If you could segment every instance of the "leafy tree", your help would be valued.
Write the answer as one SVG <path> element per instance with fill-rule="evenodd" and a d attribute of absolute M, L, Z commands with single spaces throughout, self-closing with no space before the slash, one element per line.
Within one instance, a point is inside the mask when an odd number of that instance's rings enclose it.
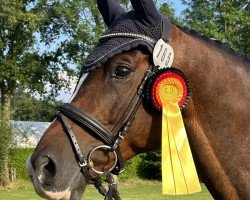
<path fill-rule="evenodd" d="M 174 15 L 174 11 L 173 4 L 169 2 L 170 3 L 165 3 L 161 4 L 159 8 L 159 12 L 163 15 L 167 16 L 171 21 L 175 21 L 177 20 Z"/>
<path fill-rule="evenodd" d="M 250 19 L 249 0 L 217 0 L 213 1 L 195 0 L 181 0 L 188 7 L 183 11 L 184 15 L 183 20 L 185 25 L 199 32 L 201 32 L 208 36 L 222 41 L 227 43 L 236 50 L 241 50 L 250 55 L 250 41 L 249 37 L 250 31 Z"/>
<path fill-rule="evenodd" d="M 12 112 L 12 119 L 14 120 L 27 121 L 40 121 L 51 122 L 55 117 L 56 112 L 58 111 L 58 107 L 62 104 L 62 101 L 57 101 L 53 99 L 55 98 L 46 97 L 39 99 L 36 98 L 31 96 L 30 94 L 25 92 L 21 90 L 18 90 L 14 95 L 11 102 Z"/>
<path fill-rule="evenodd" d="M 0 80 L 1 102 L 1 113 L 0 120 L 4 127 L 8 127 L 11 110 L 11 99 L 16 88 L 22 87 L 26 88 L 29 92 L 37 92 L 42 95 L 46 95 L 46 84 L 51 88 L 50 92 L 54 97 L 62 86 L 67 86 L 67 80 L 60 78 L 62 70 L 67 71 L 69 76 L 73 74 L 72 66 L 81 67 L 88 52 L 97 41 L 98 36 L 103 30 L 103 24 L 100 16 L 94 1 L 88 0 L 83 1 L 75 0 L 70 1 L 66 0 L 4 0 L 0 0 Z M 0 185 L 9 185 L 7 173 L 7 163 L 8 159 L 6 154 L 1 152 L 6 152 L 10 144 L 10 137 L 3 139 L 6 135 L 1 130 L 0 135 L 1 140 L 0 153 L 2 155 L 0 165 Z"/>

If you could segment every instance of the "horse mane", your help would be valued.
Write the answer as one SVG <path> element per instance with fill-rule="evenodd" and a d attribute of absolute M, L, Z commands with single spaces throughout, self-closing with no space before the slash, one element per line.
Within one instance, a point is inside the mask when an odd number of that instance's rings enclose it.
<path fill-rule="evenodd" d="M 175 24 L 179 29 L 188 34 L 194 36 L 210 43 L 224 49 L 227 52 L 234 56 L 236 56 L 241 59 L 247 62 L 250 62 L 250 56 L 246 54 L 241 51 L 237 51 L 233 49 L 230 45 L 226 43 L 221 41 L 214 38 L 211 38 L 205 35 L 187 27 L 183 27 Z"/>

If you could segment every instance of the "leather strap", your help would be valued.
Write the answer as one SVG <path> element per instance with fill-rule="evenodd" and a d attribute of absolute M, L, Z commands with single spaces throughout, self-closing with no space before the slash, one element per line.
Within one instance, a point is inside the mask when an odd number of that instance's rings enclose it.
<path fill-rule="evenodd" d="M 172 25 L 171 21 L 165 16 L 162 16 L 162 34 L 161 38 L 166 42 L 170 41 L 169 40 L 170 34 L 171 36 Z"/>
<path fill-rule="evenodd" d="M 101 195 L 106 196 L 107 195 L 107 191 L 106 190 L 103 186 L 101 182 L 98 178 L 94 178 L 96 179 L 91 179 L 91 181 L 92 183 Z"/>
<path fill-rule="evenodd" d="M 89 180 L 90 176 L 88 171 L 87 162 L 87 158 L 83 156 L 83 155 L 80 148 L 79 147 L 78 143 L 70 125 L 68 122 L 67 117 L 61 113 L 59 112 L 58 111 L 57 115 L 62 122 L 66 131 L 65 131 L 69 137 L 72 144 L 76 153 L 76 156 L 82 171 L 85 177 L 85 179 Z"/>
<path fill-rule="evenodd" d="M 102 124 L 92 117 L 85 112 L 68 103 L 64 103 L 66 104 L 62 104 L 59 108 L 59 111 L 63 112 L 64 114 L 74 121 L 80 124 L 81 126 L 86 127 L 90 130 L 88 131 L 92 131 L 94 137 L 96 137 L 107 145 L 111 145 L 112 141 L 112 135 L 109 130 L 107 130 L 105 126 L 102 125 Z"/>
<path fill-rule="evenodd" d="M 111 172 L 117 175 L 124 171 L 124 167 L 125 165 L 122 159 L 122 158 L 119 146 L 120 142 L 125 136 L 131 127 L 136 114 L 141 104 L 144 87 L 149 76 L 152 74 L 153 66 L 150 66 L 149 70 L 146 72 L 144 77 L 136 93 L 133 97 L 131 101 L 120 120 L 119 121 L 113 129 L 112 132 L 114 138 L 112 148 L 112 150 L 116 150 L 119 159 L 118 160 L 119 165 L 118 165 L 120 168 L 118 172 L 117 168 L 116 168 Z"/>
<path fill-rule="evenodd" d="M 141 83 L 133 97 L 130 103 L 122 116 L 119 121 L 111 131 L 113 136 L 120 134 L 122 130 L 126 128 L 126 125 L 130 127 L 132 125 L 132 121 L 134 120 L 135 115 L 141 104 L 141 99 L 143 92 L 144 87 L 147 79 L 152 73 L 151 69 L 152 71 L 153 66 L 150 66 L 149 70 L 146 72 L 144 78 L 143 78 Z M 126 133 L 128 130 L 125 131 L 125 132 Z M 125 135 L 122 136 L 125 137 Z"/>
<path fill-rule="evenodd" d="M 109 189 L 106 195 L 104 200 L 121 200 L 121 198 L 118 191 L 117 190 L 117 185 L 114 180 L 111 173 L 109 171 L 105 171 L 104 174 L 106 177 L 106 181 L 108 184 Z"/>
<path fill-rule="evenodd" d="M 77 152 L 77 149 L 79 149 L 78 143 L 76 142 L 77 146 L 74 145 L 76 140 L 69 124 L 67 122 L 66 118 L 63 114 L 67 115 L 70 119 L 77 123 L 82 127 L 86 127 L 92 131 L 93 133 L 92 135 L 106 144 L 106 145 L 111 146 L 114 139 L 112 136 L 112 133 L 107 130 L 103 125 L 83 111 L 68 103 L 64 103 L 66 104 L 62 104 L 59 108 L 59 111 L 57 115 L 61 118 L 65 119 L 63 120 L 62 121 L 65 126 L 69 125 L 68 126 L 69 130 L 67 130 L 71 136 L 71 140 L 74 148 L 75 149 L 77 154 L 81 152 Z M 117 148 L 112 150 L 116 151 L 117 157 L 117 163 L 116 167 L 112 170 L 112 173 L 119 175 L 124 169 L 125 164 L 124 164 L 120 149 L 121 148 Z M 81 161 L 81 157 L 78 157 L 79 162 L 84 163 L 84 160 Z"/>

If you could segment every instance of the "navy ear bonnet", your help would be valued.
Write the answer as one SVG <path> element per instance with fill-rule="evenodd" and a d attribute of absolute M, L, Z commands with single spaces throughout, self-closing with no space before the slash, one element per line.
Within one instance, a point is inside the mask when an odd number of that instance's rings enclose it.
<path fill-rule="evenodd" d="M 170 34 L 172 24 L 166 17 L 162 17 L 156 10 L 153 1 L 147 0 L 131 0 L 132 5 L 135 10 L 129 12 L 125 12 L 115 0 L 98 0 L 98 6 L 107 25 L 109 25 L 108 29 L 107 29 L 97 45 L 89 55 L 86 60 L 83 70 L 85 73 L 93 70 L 97 68 L 107 61 L 110 58 L 122 52 L 130 50 L 139 46 L 144 46 L 152 53 L 156 42 L 161 38 L 167 40 Z M 107 13 L 108 12 L 115 12 L 117 13 Z"/>

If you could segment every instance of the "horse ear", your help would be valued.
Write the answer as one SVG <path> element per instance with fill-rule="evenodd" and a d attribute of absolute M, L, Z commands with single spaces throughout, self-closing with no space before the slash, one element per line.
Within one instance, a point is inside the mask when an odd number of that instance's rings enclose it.
<path fill-rule="evenodd" d="M 153 0 L 131 0 L 131 3 L 137 15 L 139 20 L 145 25 L 150 26 L 154 26 L 158 24 L 162 21 L 161 16 L 158 12 L 154 3 Z"/>
<path fill-rule="evenodd" d="M 104 20 L 105 24 L 109 27 L 113 21 L 114 21 L 123 13 L 125 13 L 125 10 L 115 1 L 117 0 L 97 0 L 97 2 L 98 8 L 102 15 Z"/>

